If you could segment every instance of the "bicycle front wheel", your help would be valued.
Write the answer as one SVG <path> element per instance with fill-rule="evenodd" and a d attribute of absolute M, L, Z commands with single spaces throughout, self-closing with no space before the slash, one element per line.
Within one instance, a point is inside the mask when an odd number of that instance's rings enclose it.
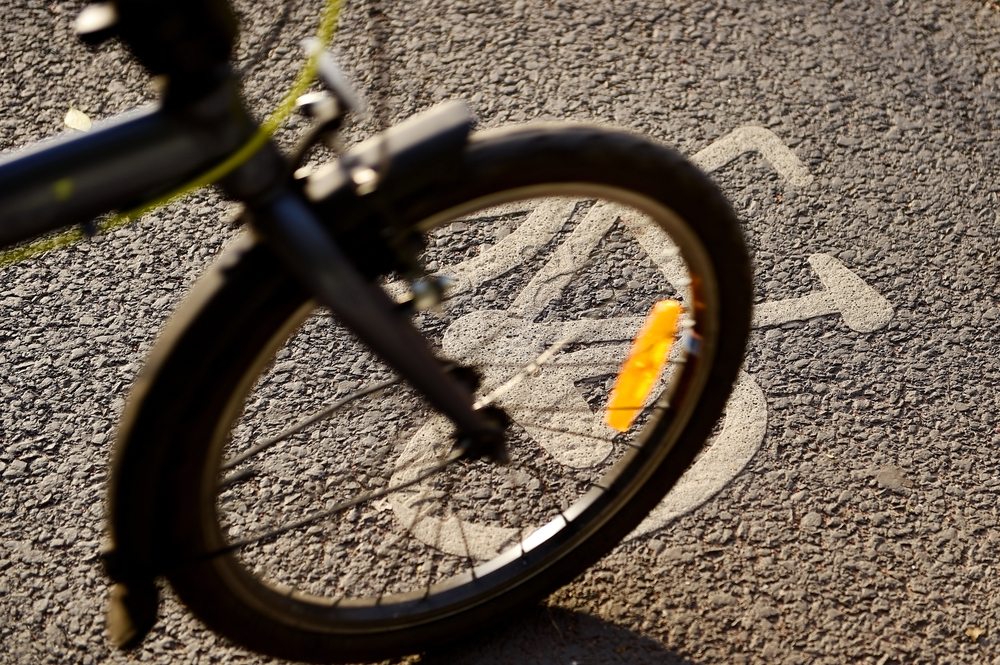
<path fill-rule="evenodd" d="M 507 464 L 456 459 L 450 424 L 314 303 L 279 269 L 266 249 L 249 241 L 216 280 L 212 297 L 159 372 L 186 376 L 185 391 L 163 391 L 144 411 L 170 414 L 160 497 L 169 580 L 186 603 L 213 629 L 254 649 L 287 658 L 320 661 L 356 660 L 408 653 L 495 622 L 498 615 L 540 598 L 573 578 L 619 542 L 675 483 L 707 439 L 736 377 L 750 320 L 751 279 L 741 235 L 729 206 L 708 179 L 673 152 L 631 135 L 586 127 L 544 126 L 494 132 L 474 137 L 452 182 L 396 206 L 394 223 L 418 230 L 427 242 L 422 261 L 429 272 L 448 278 L 451 284 L 440 307 L 414 315 L 414 321 L 445 362 L 476 369 L 481 378 L 477 396 L 508 414 Z M 623 433 L 607 425 L 610 391 L 648 312 L 662 300 L 681 304 L 666 368 L 635 406 L 630 426 Z M 393 295 L 406 289 L 391 280 L 383 285 Z"/>

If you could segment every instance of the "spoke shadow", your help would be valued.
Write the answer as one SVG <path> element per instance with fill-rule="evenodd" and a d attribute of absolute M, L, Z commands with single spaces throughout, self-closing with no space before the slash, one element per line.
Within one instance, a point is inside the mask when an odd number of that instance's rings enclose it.
<path fill-rule="evenodd" d="M 584 664 L 591 663 L 633 665 L 694 665 L 694 662 L 671 651 L 658 641 L 588 614 L 556 607 L 536 607 L 525 612 L 523 617 L 476 633 L 447 647 L 429 651 L 414 659 L 407 659 L 407 665 L 519 665 Z"/>

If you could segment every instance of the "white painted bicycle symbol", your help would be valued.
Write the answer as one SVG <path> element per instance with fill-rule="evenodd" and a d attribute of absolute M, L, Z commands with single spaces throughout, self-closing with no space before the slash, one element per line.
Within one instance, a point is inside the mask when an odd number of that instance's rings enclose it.
<path fill-rule="evenodd" d="M 444 353 L 488 368 L 496 357 L 523 366 L 538 353 L 525 339 L 549 340 L 576 332 L 588 339 L 618 340 L 631 337 L 641 324 L 640 318 L 597 319 L 559 323 L 535 323 L 538 314 L 559 294 L 587 256 L 616 223 L 624 226 L 668 281 L 683 292 L 686 270 L 666 237 L 648 232 L 649 226 L 636 223 L 633 210 L 613 203 L 594 205 L 521 291 L 507 310 L 472 311 L 453 323 L 444 337 Z M 536 375 L 517 385 L 509 396 L 511 403 L 530 405 L 531 419 L 514 409 L 510 414 L 515 422 L 522 422 L 530 437 L 554 459 L 567 467 L 584 468 L 602 461 L 610 449 L 610 430 L 601 417 L 588 409 L 575 385 L 591 367 L 617 363 L 624 355 L 620 343 L 569 352 L 571 361 Z M 634 538 L 661 528 L 705 503 L 739 474 L 760 447 L 766 434 L 767 410 L 763 390 L 751 376 L 741 371 L 725 412 L 722 427 L 682 479 L 629 537 Z M 753 325 L 757 328 L 838 313 L 851 330 L 869 333 L 886 325 L 894 313 L 888 301 L 832 256 L 817 253 L 807 259 L 824 288 L 807 296 L 758 304 Z M 517 268 L 524 257 L 553 238 L 564 227 L 574 202 L 555 198 L 535 208 L 517 230 L 472 259 L 441 270 L 455 280 L 454 294 L 469 289 Z M 389 498 L 387 507 L 423 542 L 448 553 L 490 559 L 517 534 L 514 529 L 450 517 L 421 516 L 412 494 L 400 493 Z M 706 170 L 717 169 L 745 151 L 756 150 L 793 185 L 805 185 L 811 178 L 800 162 L 773 134 L 760 128 L 741 128 L 697 154 L 693 159 Z M 447 438 L 447 423 L 443 419 L 428 421 L 405 445 L 401 459 L 415 462 L 398 471 L 392 482 L 406 482 L 435 442 Z M 488 375 L 483 383 L 496 384 L 505 377 Z M 480 331 L 503 331 L 487 338 Z M 539 422 L 538 413 L 549 414 Z"/>

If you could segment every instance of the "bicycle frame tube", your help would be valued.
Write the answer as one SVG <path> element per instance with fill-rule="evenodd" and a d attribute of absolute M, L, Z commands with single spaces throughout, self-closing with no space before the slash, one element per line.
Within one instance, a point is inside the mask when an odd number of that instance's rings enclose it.
<path fill-rule="evenodd" d="M 158 108 L 126 114 L 101 124 L 99 128 L 86 134 L 55 139 L 0 161 L 0 246 L 7 246 L 57 229 L 84 222 L 110 210 L 124 210 L 172 191 L 240 147 L 252 133 L 254 124 L 240 104 L 233 85 L 223 85 L 199 104 L 179 112 Z"/>

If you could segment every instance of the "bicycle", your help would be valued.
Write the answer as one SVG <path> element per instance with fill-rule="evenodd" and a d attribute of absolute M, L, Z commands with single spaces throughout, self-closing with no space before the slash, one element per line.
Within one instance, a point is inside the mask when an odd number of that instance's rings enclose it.
<path fill-rule="evenodd" d="M 718 188 L 678 154 L 639 136 L 607 128 L 556 123 L 473 132 L 473 118 L 461 103 L 439 106 L 385 131 L 308 174 L 300 168 L 311 148 L 337 135 L 352 102 L 342 83 L 327 75 L 328 94 L 303 99 L 315 122 L 293 154 L 283 155 L 271 140 L 255 143 L 259 126 L 240 101 L 238 77 L 228 65 L 237 27 L 227 2 L 120 0 L 89 12 L 83 26 L 92 40 L 121 37 L 148 71 L 167 80 L 160 106 L 0 162 L 0 245 L 7 246 L 156 199 L 241 152 L 245 157 L 217 183 L 228 197 L 242 202 L 246 232 L 202 279 L 168 323 L 131 393 L 115 444 L 105 560 L 113 584 L 108 619 L 116 645 L 135 648 L 155 623 L 159 579 L 165 578 L 188 607 L 213 630 L 262 653 L 310 661 L 373 659 L 412 652 L 487 625 L 569 582 L 623 539 L 668 491 L 704 446 L 737 375 L 750 322 L 751 276 L 738 222 Z M 630 361 L 645 361 L 647 324 L 663 328 L 651 341 L 661 354 L 632 400 L 615 401 Z M 271 407 L 277 402 L 309 415 L 288 427 Z"/>

